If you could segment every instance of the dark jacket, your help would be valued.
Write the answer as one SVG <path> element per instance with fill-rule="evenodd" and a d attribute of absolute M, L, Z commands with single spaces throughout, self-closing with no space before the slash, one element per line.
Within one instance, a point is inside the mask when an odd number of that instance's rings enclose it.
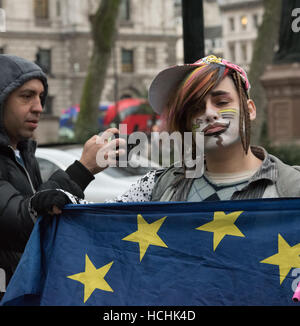
<path fill-rule="evenodd" d="M 40 68 L 36 65 L 26 60 L 17 57 L 5 55 L 0 55 L 0 164 L 0 269 L 5 270 L 6 285 L 8 283 L 19 261 L 34 225 L 34 221 L 29 212 L 29 205 L 30 199 L 36 191 L 60 188 L 65 190 L 79 197 L 84 198 L 83 191 L 90 181 L 94 178 L 90 172 L 76 160 L 66 171 L 59 170 L 54 173 L 46 183 L 42 184 L 42 181 L 38 163 L 35 157 L 36 142 L 32 140 L 26 140 L 18 143 L 18 147 L 24 162 L 25 168 L 17 161 L 14 150 L 10 145 L 8 137 L 3 125 L 3 104 L 10 93 L 17 88 L 23 85 L 26 81 L 37 78 L 43 82 L 45 90 L 45 95 L 42 99 L 42 104 L 44 105 L 47 93 L 47 81 L 46 77 Z"/>

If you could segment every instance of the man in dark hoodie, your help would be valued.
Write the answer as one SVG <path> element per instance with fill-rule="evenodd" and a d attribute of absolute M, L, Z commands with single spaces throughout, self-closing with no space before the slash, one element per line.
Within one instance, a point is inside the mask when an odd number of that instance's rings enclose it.
<path fill-rule="evenodd" d="M 80 198 L 84 198 L 83 192 L 88 184 L 94 179 L 93 175 L 103 170 L 96 164 L 96 155 L 99 148 L 96 134 L 85 143 L 81 159 L 75 162 L 64 171 L 58 170 L 52 175 L 46 183 L 42 183 L 39 167 L 35 156 L 36 142 L 31 139 L 39 121 L 47 95 L 48 90 L 47 77 L 37 65 L 20 57 L 8 55 L 0 55 L 0 273 L 0 300 L 4 290 L 10 279 L 19 261 L 34 225 L 37 215 L 48 213 L 52 214 L 59 213 L 65 204 L 70 202 L 67 196 L 59 188 Z"/>

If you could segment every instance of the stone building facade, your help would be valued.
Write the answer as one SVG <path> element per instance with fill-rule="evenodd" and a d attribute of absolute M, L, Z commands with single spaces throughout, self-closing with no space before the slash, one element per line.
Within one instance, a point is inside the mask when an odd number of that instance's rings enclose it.
<path fill-rule="evenodd" d="M 218 56 L 223 56 L 223 48 L 222 23 L 220 10 L 218 0 L 203 0 L 203 9 L 204 31 L 204 41 L 205 55 L 214 54 Z M 183 40 L 182 36 L 183 34 L 182 11 L 181 10 L 181 0 L 174 0 L 175 6 L 175 18 L 178 38 L 177 45 L 177 61 L 180 65 L 184 61 Z"/>
<path fill-rule="evenodd" d="M 205 48 L 205 55 L 214 54 L 225 58 L 242 66 L 248 72 L 251 61 L 254 43 L 257 36 L 257 30 L 262 21 L 264 11 L 263 0 L 203 0 L 203 5 Z M 180 11 L 177 9 L 178 30 L 178 34 L 182 36 L 182 24 Z M 178 45 L 179 61 L 183 61 L 182 42 L 182 38 L 179 38 Z M 178 0 L 177 7 L 180 7 Z"/>
<path fill-rule="evenodd" d="M 62 110 L 80 102 L 81 93 L 92 49 L 92 43 L 90 35 L 89 15 L 95 12 L 101 0 L 0 0 L 0 7 L 4 9 L 6 18 L 6 31 L 0 33 L 0 52 L 17 55 L 39 63 L 47 73 L 49 80 L 49 97 L 46 109 L 36 135 L 38 143 L 52 142 L 57 141 L 58 129 L 58 120 Z M 146 96 L 148 87 L 155 74 L 166 66 L 176 64 L 176 44 L 178 37 L 174 15 L 174 0 L 122 0 L 118 23 L 118 34 L 116 43 L 112 51 L 111 61 L 107 71 L 107 77 L 101 100 L 103 102 L 110 102 L 125 96 L 141 97 Z"/>
<path fill-rule="evenodd" d="M 217 56 L 223 57 L 224 55 L 223 35 L 222 30 L 222 18 L 221 14 L 220 7 L 217 0 L 203 0 L 204 23 L 205 29 L 204 28 L 205 46 L 205 55 L 213 54 Z"/>
<path fill-rule="evenodd" d="M 223 54 L 225 58 L 243 67 L 247 72 L 252 59 L 253 48 L 257 35 L 257 30 L 262 21 L 264 9 L 263 0 L 218 0 L 222 23 L 223 45 Z"/>

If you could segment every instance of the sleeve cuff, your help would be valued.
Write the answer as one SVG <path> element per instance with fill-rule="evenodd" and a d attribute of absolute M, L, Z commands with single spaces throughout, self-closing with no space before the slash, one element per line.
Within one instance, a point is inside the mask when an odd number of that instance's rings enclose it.
<path fill-rule="evenodd" d="M 32 196 L 29 200 L 28 208 L 29 214 L 34 224 L 35 223 L 36 223 L 38 216 L 37 212 L 34 210 L 31 204 L 31 202 Z"/>
<path fill-rule="evenodd" d="M 68 167 L 65 172 L 68 174 L 71 179 L 79 185 L 83 192 L 85 189 L 91 181 L 95 179 L 95 178 L 91 172 L 86 168 L 77 160 L 74 163 Z"/>

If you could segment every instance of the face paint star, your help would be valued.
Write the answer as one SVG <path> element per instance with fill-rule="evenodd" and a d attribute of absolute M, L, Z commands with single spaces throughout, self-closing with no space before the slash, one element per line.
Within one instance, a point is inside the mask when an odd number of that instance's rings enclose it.
<path fill-rule="evenodd" d="M 84 303 L 87 301 L 95 289 L 99 289 L 104 291 L 113 292 L 112 288 L 109 285 L 104 279 L 104 278 L 114 262 L 112 262 L 98 269 L 97 270 L 89 258 L 87 254 L 86 256 L 85 272 L 80 273 L 69 276 L 66 276 L 69 278 L 84 284 Z"/>
<path fill-rule="evenodd" d="M 162 225 L 166 217 L 164 217 L 150 224 L 141 216 L 143 215 L 138 214 L 137 219 L 138 226 L 138 230 L 124 238 L 122 240 L 128 241 L 135 242 L 139 243 L 140 253 L 140 262 L 145 254 L 150 244 L 151 245 L 159 246 L 163 247 L 167 247 L 167 246 L 158 235 L 157 233 Z"/>
<path fill-rule="evenodd" d="M 235 236 L 244 237 L 244 236 L 234 223 L 237 219 L 244 211 L 240 211 L 234 212 L 227 214 L 221 211 L 216 211 L 218 212 L 214 212 L 214 216 L 213 221 L 207 223 L 195 229 L 205 231 L 212 232 L 214 233 L 213 238 L 213 250 L 215 251 L 217 247 L 221 241 L 226 235 L 230 235 Z"/>
<path fill-rule="evenodd" d="M 271 264 L 274 265 L 278 265 L 279 269 L 280 281 L 280 285 L 284 280 L 288 274 L 291 268 L 300 268 L 300 243 L 296 244 L 296 245 L 291 247 L 279 233 L 278 236 L 278 253 L 271 256 L 261 261 L 261 263 Z"/>

